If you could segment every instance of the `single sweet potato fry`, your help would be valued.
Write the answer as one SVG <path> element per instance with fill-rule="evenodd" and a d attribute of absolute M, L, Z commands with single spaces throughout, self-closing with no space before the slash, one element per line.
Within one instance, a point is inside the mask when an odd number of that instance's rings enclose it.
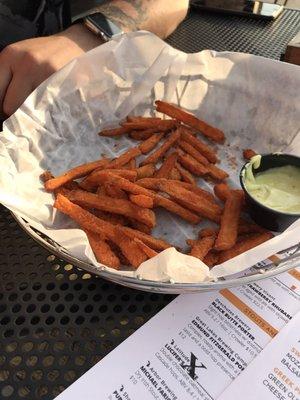
<path fill-rule="evenodd" d="M 178 158 L 178 162 L 191 173 L 197 176 L 201 176 L 205 175 L 209 172 L 208 171 L 207 167 L 202 164 L 201 164 L 191 156 L 190 155 L 185 153 L 186 154 L 180 154 Z"/>
<path fill-rule="evenodd" d="M 206 167 L 208 171 L 208 175 L 210 175 L 213 179 L 218 180 L 224 180 L 229 177 L 229 174 L 223 170 L 219 168 L 215 165 L 211 163 L 207 165 L 204 166 Z"/>
<path fill-rule="evenodd" d="M 171 170 L 170 174 L 169 179 L 181 181 L 182 176 L 179 170 L 178 165 L 180 164 L 176 163 L 176 166 Z"/>
<path fill-rule="evenodd" d="M 132 170 L 136 169 L 137 165 L 136 164 L 136 159 L 134 158 L 132 158 L 129 162 L 122 167 L 122 169 Z"/>
<path fill-rule="evenodd" d="M 91 213 L 97 217 L 100 218 L 105 221 L 109 222 L 114 225 L 128 226 L 127 225 L 129 224 L 129 219 L 122 215 L 111 213 L 110 213 L 96 209 L 94 209 Z"/>
<path fill-rule="evenodd" d="M 103 185 L 104 189 L 104 193 L 102 193 L 102 195 L 106 195 L 112 197 L 112 198 L 123 199 L 128 199 L 128 197 L 125 191 L 114 185 L 107 183 L 106 183 Z"/>
<path fill-rule="evenodd" d="M 178 156 L 178 152 L 175 151 L 168 156 L 167 156 L 159 169 L 154 176 L 157 178 L 169 178 L 169 176 L 176 163 Z"/>
<path fill-rule="evenodd" d="M 180 140 L 178 143 L 181 149 L 183 150 L 190 155 L 200 163 L 204 165 L 208 165 L 209 163 L 208 159 L 200 153 L 197 149 L 198 148 L 193 147 L 191 144 L 184 140 Z"/>
<path fill-rule="evenodd" d="M 138 146 L 142 154 L 146 154 L 153 150 L 159 142 L 160 141 L 164 134 L 162 133 L 156 133 L 158 134 L 154 134 Z M 145 162 L 141 164 L 141 166 L 147 164 L 152 162 Z"/>
<path fill-rule="evenodd" d="M 55 208 L 67 215 L 80 225 L 83 230 L 86 230 L 103 235 L 105 238 L 110 240 L 117 245 L 133 267 L 137 268 L 141 263 L 147 259 L 145 255 L 133 241 L 129 239 L 127 235 L 122 235 L 124 229 L 129 229 L 131 228 L 119 227 L 101 219 L 92 214 L 81 207 L 73 203 L 61 194 L 58 194 L 54 204 Z"/>
<path fill-rule="evenodd" d="M 202 216 L 211 220 L 215 222 L 219 222 L 221 215 L 221 208 L 217 204 L 210 201 L 184 188 L 179 185 L 174 185 L 172 181 L 167 181 L 167 180 L 158 184 L 161 191 L 165 192 L 182 205 L 186 207 L 190 210 L 195 211 Z"/>
<path fill-rule="evenodd" d="M 130 129 L 122 127 L 118 127 L 118 128 L 109 129 L 101 130 L 103 131 L 99 132 L 99 136 L 111 137 L 115 137 L 123 135 L 128 133 L 129 131 L 130 133 Z"/>
<path fill-rule="evenodd" d="M 244 205 L 245 200 L 245 196 L 243 190 L 236 189 L 232 189 L 225 183 L 219 183 L 214 186 L 214 192 L 217 198 L 218 198 L 223 202 L 225 202 L 228 197 L 229 196 L 231 191 L 233 191 L 238 194 L 242 198 L 242 202 Z"/>
<path fill-rule="evenodd" d="M 216 240 L 214 248 L 219 251 L 223 250 L 227 250 L 234 246 L 237 240 L 238 228 L 242 204 L 242 200 L 240 196 L 236 193 L 232 191 L 226 200 L 225 205 L 221 219 L 220 229 Z"/>
<path fill-rule="evenodd" d="M 205 157 L 206 157 L 208 161 L 215 164 L 218 160 L 216 154 L 216 153 L 213 148 L 212 148 L 201 141 L 196 137 L 191 134 L 189 130 L 184 128 L 185 127 L 181 127 L 181 139 L 188 143 L 196 149 Z"/>
<path fill-rule="evenodd" d="M 142 194 L 137 195 L 131 194 L 129 197 L 130 201 L 136 205 L 143 208 L 149 208 L 149 209 L 153 208 L 154 204 L 154 202 L 153 198 L 150 197 L 145 195 L 140 195 Z"/>
<path fill-rule="evenodd" d="M 84 179 L 79 185 L 82 189 L 87 190 L 91 190 L 96 187 L 100 185 L 99 184 L 103 182 L 104 181 L 99 180 L 99 176 L 102 176 L 102 172 L 108 173 L 115 176 L 119 176 L 131 181 L 135 181 L 137 176 L 137 172 L 135 170 L 115 169 L 108 169 L 104 170 L 97 170 L 95 171 Z"/>
<path fill-rule="evenodd" d="M 177 128 L 177 130 L 170 134 L 170 135 L 159 148 L 148 156 L 141 164 L 141 165 L 145 165 L 150 163 L 154 163 L 155 164 L 159 159 L 163 157 L 166 152 L 175 144 L 180 137 L 180 132 Z M 140 148 L 147 142 L 146 140 L 144 143 L 140 145 Z M 141 150 L 144 154 L 145 150 L 142 149 Z"/>
<path fill-rule="evenodd" d="M 243 156 L 245 160 L 249 160 L 254 156 L 258 154 L 253 150 L 251 149 L 244 149 L 243 152 Z"/>
<path fill-rule="evenodd" d="M 110 160 L 106 159 L 102 159 L 100 160 L 84 164 L 71 169 L 63 174 L 59 176 L 49 180 L 45 183 L 45 187 L 47 191 L 53 191 L 58 188 L 75 179 L 83 177 L 87 175 L 96 169 L 101 168 L 105 168 L 109 164 Z"/>
<path fill-rule="evenodd" d="M 103 264 L 106 266 L 119 270 L 120 268 L 120 261 L 116 254 L 114 253 L 108 244 L 104 240 L 102 235 L 94 233 L 89 231 L 85 231 L 91 247 L 93 251 L 98 262 Z"/>
<path fill-rule="evenodd" d="M 215 240 L 215 236 L 207 236 L 196 240 L 188 241 L 188 244 L 191 246 L 190 255 L 195 257 L 201 260 L 201 262 L 212 248 L 213 248 Z"/>
<path fill-rule="evenodd" d="M 154 164 L 147 164 L 143 166 L 136 169 L 137 173 L 137 180 L 144 178 L 151 177 L 155 174 L 156 170 Z"/>
<path fill-rule="evenodd" d="M 140 248 L 146 255 L 149 258 L 155 257 L 159 253 L 149 247 L 139 239 L 137 238 L 134 239 L 134 240 Z"/>
<path fill-rule="evenodd" d="M 140 121 L 132 122 L 126 122 L 122 123 L 122 126 L 128 129 L 133 130 L 143 130 L 151 128 L 155 128 L 159 133 L 159 131 L 163 132 L 168 131 L 177 127 L 178 123 L 176 120 L 169 119 L 163 120 L 158 120 L 145 119 Z"/>
<path fill-rule="evenodd" d="M 98 209 L 102 211 L 111 212 L 111 213 L 123 215 L 130 218 L 133 218 L 143 223 L 151 228 L 155 227 L 155 215 L 152 210 L 140 207 L 127 200 L 123 199 L 114 198 L 106 196 L 100 196 L 96 194 L 91 193 L 80 190 L 76 190 L 68 193 L 67 198 L 74 203 L 86 207 Z"/>
<path fill-rule="evenodd" d="M 215 250 L 210 250 L 206 256 L 203 261 L 208 267 L 212 267 L 218 264 L 219 262 L 219 253 L 214 251 Z"/>
<path fill-rule="evenodd" d="M 187 125 L 192 127 L 198 130 L 204 135 L 210 139 L 214 141 L 219 143 L 223 143 L 225 139 L 224 133 L 217 128 L 211 126 L 205 122 L 201 120 L 194 115 L 189 112 L 184 110 L 177 106 L 163 101 L 155 101 L 157 111 L 163 113 L 184 123 Z"/>
<path fill-rule="evenodd" d="M 121 155 L 112 161 L 111 161 L 107 167 L 107 168 L 111 168 L 116 169 L 120 168 L 128 163 L 131 159 L 141 155 L 141 152 L 139 148 L 138 147 L 134 147 L 129 149 Z"/>
<path fill-rule="evenodd" d="M 254 223 L 244 220 L 242 220 L 240 219 L 238 227 L 238 233 L 239 235 L 244 234 L 257 233 L 261 232 L 261 233 L 266 231 L 265 229 L 258 225 Z"/>
<path fill-rule="evenodd" d="M 232 248 L 225 251 L 220 252 L 219 259 L 218 261 L 220 264 L 245 252 L 265 242 L 273 237 L 273 234 L 270 232 L 263 232 L 265 233 L 260 233 L 248 236 L 244 238 L 233 246 Z"/>
<path fill-rule="evenodd" d="M 142 131 L 137 130 L 131 131 L 129 135 L 132 139 L 137 140 L 145 140 L 150 138 L 153 134 L 158 133 L 157 129 L 151 128 L 152 129 L 140 130 Z"/>

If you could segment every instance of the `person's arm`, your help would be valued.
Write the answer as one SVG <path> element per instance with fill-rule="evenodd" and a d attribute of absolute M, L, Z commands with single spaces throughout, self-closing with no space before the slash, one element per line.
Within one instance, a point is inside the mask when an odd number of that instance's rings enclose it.
<path fill-rule="evenodd" d="M 0 117 L 1 112 L 8 116 L 15 112 L 28 96 L 38 85 L 73 59 L 103 42 L 91 33 L 81 24 L 76 24 L 62 32 L 52 36 L 26 40 L 7 46 L 0 54 Z M 93 10 L 103 13 L 124 31 L 147 30 L 156 34 L 163 39 L 173 32 L 186 15 L 188 7 L 188 0 L 111 0 Z"/>

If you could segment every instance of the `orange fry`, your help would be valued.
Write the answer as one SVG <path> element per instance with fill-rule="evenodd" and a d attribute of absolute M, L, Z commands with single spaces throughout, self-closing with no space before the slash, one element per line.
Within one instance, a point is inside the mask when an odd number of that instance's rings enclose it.
<path fill-rule="evenodd" d="M 180 132 L 181 131 L 177 130 L 176 131 L 170 134 L 170 135 L 158 149 L 152 153 L 143 161 L 141 165 L 143 165 L 151 163 L 156 163 L 159 159 L 163 157 L 166 152 L 175 144 L 180 137 Z M 144 142 L 140 147 L 144 145 L 147 142 Z M 142 149 L 140 150 L 144 153 Z"/>
<path fill-rule="evenodd" d="M 172 181 L 166 180 L 165 182 L 161 182 L 159 185 L 160 190 L 166 193 L 176 200 L 189 209 L 198 213 L 202 216 L 216 222 L 220 221 L 221 212 L 221 208 L 217 204 L 213 203 L 202 197 L 184 188 L 179 185 L 174 185 Z"/>
<path fill-rule="evenodd" d="M 157 117 L 151 117 L 133 116 L 128 116 L 126 119 L 127 122 L 136 122 L 151 121 L 153 123 L 162 121 L 161 120 L 161 118 Z"/>
<path fill-rule="evenodd" d="M 242 221 L 240 218 L 238 229 L 238 233 L 239 235 L 244 234 L 254 233 L 265 232 L 266 230 L 258 225 L 254 223 L 244 220 Z"/>
<path fill-rule="evenodd" d="M 123 215 L 127 217 L 133 218 L 143 223 L 151 228 L 155 227 L 155 215 L 152 210 L 140 207 L 134 204 L 127 200 L 123 199 L 119 199 L 106 196 L 100 196 L 96 194 L 91 193 L 80 190 L 76 190 L 68 193 L 67 198 L 74 203 L 78 204 L 84 207 L 94 208 L 99 210 L 113 213 Z"/>
<path fill-rule="evenodd" d="M 152 229 L 147 226 L 144 224 L 136 220 L 132 219 L 130 221 L 130 227 L 131 227 L 137 230 L 146 234 L 151 235 Z"/>
<path fill-rule="evenodd" d="M 195 185 L 197 185 L 196 184 L 195 180 L 193 176 L 190 172 L 180 165 L 181 164 L 177 162 L 176 164 L 176 168 L 178 171 L 183 181 L 190 184 Z"/>
<path fill-rule="evenodd" d="M 59 194 L 55 200 L 54 207 L 68 216 L 80 225 L 83 230 L 87 230 L 102 235 L 117 245 L 133 267 L 137 268 L 147 258 L 144 253 L 140 251 L 139 247 L 125 235 L 122 235 L 124 229 L 130 229 L 128 228 L 115 226 L 106 221 L 102 220 L 79 206 L 73 203 L 61 194 Z"/>
<path fill-rule="evenodd" d="M 208 237 L 204 237 L 197 240 L 188 240 L 187 243 L 191 246 L 190 255 L 195 257 L 201 260 L 203 260 L 208 253 L 213 247 L 215 240 L 215 236 L 206 236 Z"/>
<path fill-rule="evenodd" d="M 147 164 L 143 166 L 136 169 L 137 173 L 137 180 L 149 177 L 151 177 L 155 174 L 156 170 L 154 164 Z"/>
<path fill-rule="evenodd" d="M 126 227 L 122 227 L 122 232 L 124 232 L 128 237 L 132 239 L 137 238 L 139 239 L 151 248 L 155 250 L 160 251 L 164 250 L 172 246 L 164 240 L 155 238 L 155 237 L 149 235 L 134 229 Z"/>
<path fill-rule="evenodd" d="M 204 165 L 208 165 L 209 163 L 208 159 L 201 154 L 197 149 L 190 144 L 184 140 L 180 140 L 178 143 L 181 148 L 182 149 L 187 153 L 190 155 L 200 163 Z"/>
<path fill-rule="evenodd" d="M 220 231 L 219 232 L 215 244 L 215 249 L 220 251 L 221 250 L 227 250 L 234 246 L 236 242 L 237 238 L 238 230 L 238 224 L 240 217 L 242 202 L 241 198 L 236 192 L 231 192 L 231 194 L 227 197 L 221 219 Z"/>
<path fill-rule="evenodd" d="M 189 210 L 185 208 L 173 201 L 160 195 L 156 195 L 154 201 L 155 206 L 161 207 L 164 208 L 170 212 L 175 214 L 179 216 L 183 219 L 191 223 L 192 224 L 196 225 L 201 222 L 201 218 L 197 215 Z"/>
<path fill-rule="evenodd" d="M 134 182 L 137 176 L 137 172 L 135 170 L 115 169 L 107 169 L 105 170 L 97 170 L 95 171 L 84 179 L 79 185 L 82 188 L 86 190 L 91 190 L 99 185 L 102 181 L 99 180 L 99 176 L 102 176 L 102 171 L 106 174 L 114 175 L 115 176 L 119 176 Z M 109 185 L 112 182 L 108 182 Z"/>
<path fill-rule="evenodd" d="M 126 122 L 122 123 L 122 126 L 128 129 L 133 130 L 143 130 L 151 128 L 155 128 L 159 133 L 159 131 L 163 132 L 171 130 L 177 127 L 178 123 L 176 120 L 169 119 L 167 120 L 159 120 L 159 121 L 148 119 L 143 120 L 134 122 Z"/>
<path fill-rule="evenodd" d="M 202 164 L 201 164 L 191 156 L 190 155 L 185 153 L 186 154 L 180 154 L 178 160 L 180 164 L 190 172 L 198 176 L 202 176 L 208 173 L 208 171 L 207 167 Z"/>
<path fill-rule="evenodd" d="M 104 240 L 102 235 L 94 233 L 89 231 L 85 231 L 91 247 L 93 251 L 98 262 L 115 269 L 120 269 L 120 261 L 119 259 L 114 253 L 111 249 L 109 245 Z"/>
<path fill-rule="evenodd" d="M 231 249 L 221 252 L 219 258 L 219 262 L 220 264 L 245 252 L 265 242 L 273 237 L 273 234 L 269 232 L 263 232 L 265 233 L 260 233 L 245 237 L 240 241 L 234 245 Z"/>
<path fill-rule="evenodd" d="M 122 169 L 126 169 L 131 170 L 136 169 L 136 159 L 134 158 L 132 158 L 129 162 L 122 167 Z"/>
<path fill-rule="evenodd" d="M 128 199 L 128 197 L 126 193 L 121 189 L 120 188 L 115 186 L 108 183 L 106 183 L 103 185 L 104 189 L 104 193 L 97 193 L 100 194 L 110 196 L 110 197 L 120 199 Z"/>
<path fill-rule="evenodd" d="M 120 168 L 128 163 L 131 159 L 141 155 L 141 152 L 139 148 L 138 147 L 134 147 L 129 149 L 121 155 L 109 163 L 108 168 L 112 168 L 115 169 Z"/>
<path fill-rule="evenodd" d="M 153 150 L 159 142 L 163 136 L 165 134 L 163 133 L 156 133 L 158 134 L 154 134 L 138 146 L 142 154 L 146 154 Z M 152 162 L 145 162 L 140 165 L 144 165 L 150 163 Z"/>
<path fill-rule="evenodd" d="M 108 164 L 110 160 L 104 159 L 80 165 L 64 173 L 64 174 L 49 180 L 45 183 L 45 187 L 47 191 L 53 191 L 63 185 L 75 179 L 83 177 L 87 175 L 96 169 L 101 168 L 105 168 Z"/>
<path fill-rule="evenodd" d="M 245 160 L 249 160 L 254 156 L 258 154 L 253 150 L 251 149 L 244 149 L 243 152 L 243 156 Z"/>
<path fill-rule="evenodd" d="M 187 125 L 192 127 L 198 130 L 204 135 L 210 139 L 214 141 L 219 143 L 223 143 L 225 139 L 224 133 L 217 128 L 211 126 L 205 122 L 199 119 L 194 115 L 189 112 L 184 110 L 177 106 L 163 101 L 155 101 L 157 111 L 163 113 L 184 123 Z"/>
<path fill-rule="evenodd" d="M 135 204 L 140 207 L 145 208 L 149 208 L 149 209 L 153 208 L 154 204 L 154 202 L 153 198 L 150 197 L 145 195 L 140 195 L 142 194 L 137 195 L 131 194 L 129 197 L 131 202 Z"/>
<path fill-rule="evenodd" d="M 238 194 L 242 198 L 243 204 L 245 201 L 245 196 L 243 190 L 235 189 L 232 190 L 226 183 L 220 183 L 214 186 L 214 192 L 216 196 L 217 197 L 223 202 L 225 202 L 228 197 L 229 196 L 231 191 L 233 191 Z"/>
<path fill-rule="evenodd" d="M 112 137 L 120 136 L 129 132 L 130 130 L 130 129 L 122 127 L 120 127 L 116 128 L 103 130 L 100 132 L 99 131 L 99 136 Z"/>
<path fill-rule="evenodd" d="M 156 171 L 155 177 L 158 178 L 168 178 L 172 170 L 176 163 L 178 157 L 178 153 L 176 151 L 172 153 L 167 157 L 166 158 L 157 172 Z"/>
<path fill-rule="evenodd" d="M 229 177 L 228 173 L 214 165 L 215 164 L 209 163 L 211 164 L 204 166 L 206 167 L 208 171 L 208 175 L 210 175 L 213 179 L 220 180 L 224 180 Z"/>
<path fill-rule="evenodd" d="M 155 257 L 159 253 L 149 247 L 139 239 L 137 238 L 134 239 L 134 240 L 140 248 L 146 255 L 149 258 Z"/>
<path fill-rule="evenodd" d="M 125 216 L 117 214 L 105 212 L 100 210 L 94 209 L 92 213 L 93 214 L 97 217 L 102 219 L 103 220 L 112 223 L 110 224 L 116 225 L 127 226 L 129 222 L 127 218 Z"/>
<path fill-rule="evenodd" d="M 214 149 L 207 145 L 191 134 L 189 130 L 182 127 L 181 128 L 181 139 L 187 142 L 196 149 L 205 157 L 212 163 L 216 163 L 218 160 L 215 152 Z"/>
<path fill-rule="evenodd" d="M 176 166 L 171 170 L 169 178 L 173 180 L 176 180 L 181 181 L 181 178 L 182 176 L 180 172 L 178 167 L 178 163 L 176 163 Z"/>
<path fill-rule="evenodd" d="M 136 140 L 145 140 L 149 138 L 155 133 L 157 133 L 157 129 L 151 128 L 152 129 L 141 130 L 137 130 L 130 132 L 129 136 L 133 139 Z"/>

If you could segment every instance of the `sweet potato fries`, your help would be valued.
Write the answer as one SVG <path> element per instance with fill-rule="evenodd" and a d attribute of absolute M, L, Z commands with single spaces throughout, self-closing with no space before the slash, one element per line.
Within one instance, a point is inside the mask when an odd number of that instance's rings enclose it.
<path fill-rule="evenodd" d="M 144 261 L 173 245 L 153 236 L 151 232 L 157 223 L 156 209 L 161 208 L 191 224 L 198 225 L 205 219 L 213 222 L 214 227 L 201 229 L 197 238 L 186 240 L 190 247 L 189 254 L 202 260 L 210 266 L 227 260 L 269 239 L 272 235 L 241 216 L 244 210 L 244 197 L 242 191 L 230 188 L 225 181 L 229 174 L 216 165 L 218 158 L 215 147 L 205 143 L 209 140 L 215 143 L 223 143 L 225 139 L 223 132 L 199 119 L 193 114 L 174 105 L 161 101 L 156 101 L 156 111 L 172 118 L 129 116 L 118 127 L 101 131 L 100 136 L 113 137 L 127 135 L 138 142 L 136 146 L 129 148 L 115 159 L 104 158 L 78 166 L 56 177 L 49 171 L 45 171 L 41 177 L 46 190 L 53 193 L 55 198 L 54 207 L 74 220 L 85 233 L 96 258 L 101 263 L 115 269 L 119 269 L 126 265 L 135 269 Z M 215 181 L 214 193 L 196 185 L 206 180 Z M 249 150 L 243 154 L 248 159 L 251 155 Z M 204 141 L 198 138 L 197 133 L 204 135 Z"/>

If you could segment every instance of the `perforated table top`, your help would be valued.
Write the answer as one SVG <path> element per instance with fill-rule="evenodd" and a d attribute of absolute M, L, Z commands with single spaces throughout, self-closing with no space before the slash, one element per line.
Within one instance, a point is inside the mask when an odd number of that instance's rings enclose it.
<path fill-rule="evenodd" d="M 118 286 L 95 277 L 56 258 L 38 245 L 20 229 L 8 210 L 0 206 L 0 396 L 0 400 L 41 399 L 49 400 L 55 397 L 168 303 L 173 296 L 144 293 Z M 238 17 L 224 17 L 211 14 L 192 14 L 168 40 L 171 44 L 185 51 L 198 51 L 205 49 L 247 51 L 269 57 L 279 58 L 286 45 L 300 27 L 300 13 L 293 11 L 287 11 L 273 24 L 244 20 Z"/>

